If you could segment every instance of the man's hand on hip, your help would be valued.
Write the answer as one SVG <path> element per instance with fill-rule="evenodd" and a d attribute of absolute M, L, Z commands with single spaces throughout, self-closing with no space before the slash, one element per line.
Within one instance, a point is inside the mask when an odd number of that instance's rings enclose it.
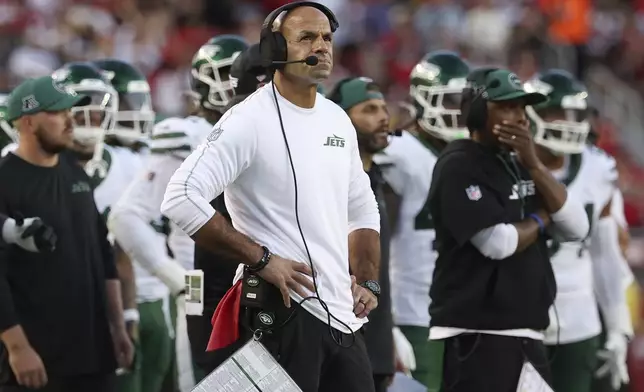
<path fill-rule="evenodd" d="M 354 314 L 359 318 L 363 318 L 368 316 L 370 312 L 378 306 L 378 301 L 375 295 L 369 290 L 357 284 L 355 276 L 352 275 L 351 277 L 353 300 L 354 298 Z"/>
<path fill-rule="evenodd" d="M 311 292 L 315 292 L 314 284 L 310 278 L 313 274 L 311 268 L 306 264 L 286 259 L 276 255 L 272 255 L 268 264 L 257 273 L 260 277 L 279 288 L 282 294 L 284 303 L 287 308 L 291 307 L 290 300 L 289 289 L 297 293 L 300 297 L 305 298 L 309 296 L 302 288 L 306 288 Z"/>

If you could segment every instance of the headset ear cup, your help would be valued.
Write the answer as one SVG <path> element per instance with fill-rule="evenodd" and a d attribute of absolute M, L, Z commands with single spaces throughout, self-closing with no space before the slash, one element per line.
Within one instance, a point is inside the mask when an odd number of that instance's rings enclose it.
<path fill-rule="evenodd" d="M 271 68 L 273 59 L 273 53 L 271 41 L 270 32 L 266 33 L 263 32 L 261 36 L 259 45 L 261 61 L 264 68 Z"/>
<path fill-rule="evenodd" d="M 486 100 L 480 97 L 473 102 L 471 111 L 473 115 L 473 129 L 480 130 L 485 129 L 487 114 L 487 105 Z"/>
<path fill-rule="evenodd" d="M 287 42 L 283 35 L 279 32 L 272 32 L 273 40 L 273 61 L 287 61 L 288 55 Z M 280 68 L 283 68 L 285 65 L 281 64 Z"/>
<path fill-rule="evenodd" d="M 473 125 L 474 125 L 473 121 L 472 104 L 473 92 L 471 88 L 465 88 L 462 93 L 461 108 L 461 114 L 463 117 L 465 122 L 465 126 L 470 130 L 474 129 Z"/>
<path fill-rule="evenodd" d="M 462 96 L 461 112 L 465 119 L 465 126 L 470 130 L 480 130 L 485 128 L 487 117 L 487 107 L 486 100 L 474 92 L 474 90 L 470 88 L 464 88 Z"/>

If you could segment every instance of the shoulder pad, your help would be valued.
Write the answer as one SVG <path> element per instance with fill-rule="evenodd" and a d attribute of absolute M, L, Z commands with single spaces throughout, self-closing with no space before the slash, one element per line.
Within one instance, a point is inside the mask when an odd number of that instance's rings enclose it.
<path fill-rule="evenodd" d="M 190 121 L 186 119 L 173 117 L 164 120 L 156 124 L 153 128 L 149 142 L 150 152 L 154 154 L 159 154 L 183 152 L 189 154 L 192 150 L 190 135 L 190 130 L 191 126 Z"/>
<path fill-rule="evenodd" d="M 609 154 L 601 148 L 594 146 L 589 146 L 587 149 L 588 157 L 592 160 L 593 168 L 593 172 L 596 173 L 597 177 L 603 179 L 602 181 L 614 184 L 618 178 L 618 173 L 615 159 Z"/>

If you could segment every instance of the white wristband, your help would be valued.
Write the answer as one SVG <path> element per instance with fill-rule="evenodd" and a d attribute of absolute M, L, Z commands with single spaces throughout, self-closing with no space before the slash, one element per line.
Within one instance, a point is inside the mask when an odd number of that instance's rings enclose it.
<path fill-rule="evenodd" d="M 1 229 L 2 233 L 3 240 L 8 244 L 15 244 L 17 239 L 16 236 L 16 222 L 14 219 L 7 217 Z"/>
<path fill-rule="evenodd" d="M 125 322 L 136 322 L 138 323 L 140 319 L 139 311 L 136 309 L 127 309 L 123 311 L 123 317 Z"/>

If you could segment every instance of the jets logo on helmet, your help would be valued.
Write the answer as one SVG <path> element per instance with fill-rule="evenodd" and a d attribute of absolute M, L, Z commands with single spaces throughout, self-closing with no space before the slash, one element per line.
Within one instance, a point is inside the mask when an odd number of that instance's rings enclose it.
<path fill-rule="evenodd" d="M 535 78 L 526 82 L 523 87 L 526 92 L 536 92 L 547 96 L 553 91 L 553 87 L 549 84 L 542 81 L 536 78 Z"/>
<path fill-rule="evenodd" d="M 210 58 L 214 57 L 221 51 L 221 47 L 218 45 L 211 45 L 205 44 L 207 45 L 202 46 L 197 53 L 196 56 L 200 58 Z M 237 55 L 239 54 L 238 52 Z"/>
<path fill-rule="evenodd" d="M 90 105 L 71 108 L 75 143 L 80 153 L 92 157 L 96 151 L 101 150 L 105 134 L 111 131 L 115 127 L 116 113 L 118 105 L 118 97 L 116 92 L 109 82 L 103 75 L 100 69 L 90 62 L 72 62 L 64 65 L 52 73 L 53 87 L 63 93 L 74 95 L 81 94 L 89 96 L 91 100 Z"/>
<path fill-rule="evenodd" d="M 149 136 L 153 127 L 156 115 L 152 108 L 152 100 L 149 83 L 141 71 L 129 63 L 115 59 L 104 59 L 93 62 L 102 72 L 102 77 L 111 83 L 118 96 L 118 103 L 115 127 L 106 134 L 119 140 L 122 144 L 129 145 L 145 142 Z"/>
<path fill-rule="evenodd" d="M 104 75 L 106 79 L 111 81 L 114 77 L 115 76 L 115 72 L 106 70 L 102 70 L 102 74 Z"/>
<path fill-rule="evenodd" d="M 52 73 L 51 78 L 52 76 L 52 79 L 58 82 L 62 82 L 68 78 L 71 72 L 69 69 L 65 68 L 60 68 Z"/>
<path fill-rule="evenodd" d="M 229 35 L 221 35 L 211 39 L 199 49 L 193 58 L 190 77 L 192 90 L 198 98 L 200 106 L 209 110 L 222 111 L 234 96 L 238 81 L 230 76 L 231 67 L 236 58 L 250 46 L 241 36 Z"/>
<path fill-rule="evenodd" d="M 410 96 L 419 115 L 418 124 L 423 131 L 428 133 L 435 137 L 448 141 L 468 137 L 469 133 L 461 118 L 460 104 L 463 90 L 466 86 L 466 78 L 470 69 L 469 65 L 454 52 L 446 51 L 437 51 L 428 53 L 413 69 L 410 76 Z"/>
<path fill-rule="evenodd" d="M 554 69 L 547 71 L 528 81 L 524 85 L 524 89 L 529 92 L 538 92 L 547 96 L 549 100 L 538 105 L 526 107 L 526 112 L 531 122 L 535 142 L 558 154 L 577 154 L 582 152 L 586 144 L 590 128 L 588 120 L 588 105 L 587 100 L 588 96 L 585 86 L 567 71 Z"/>
<path fill-rule="evenodd" d="M 66 94 L 73 96 L 76 96 L 77 94 L 72 88 L 65 86 L 60 83 L 53 81 L 52 84 L 55 89 L 60 92 Z"/>

